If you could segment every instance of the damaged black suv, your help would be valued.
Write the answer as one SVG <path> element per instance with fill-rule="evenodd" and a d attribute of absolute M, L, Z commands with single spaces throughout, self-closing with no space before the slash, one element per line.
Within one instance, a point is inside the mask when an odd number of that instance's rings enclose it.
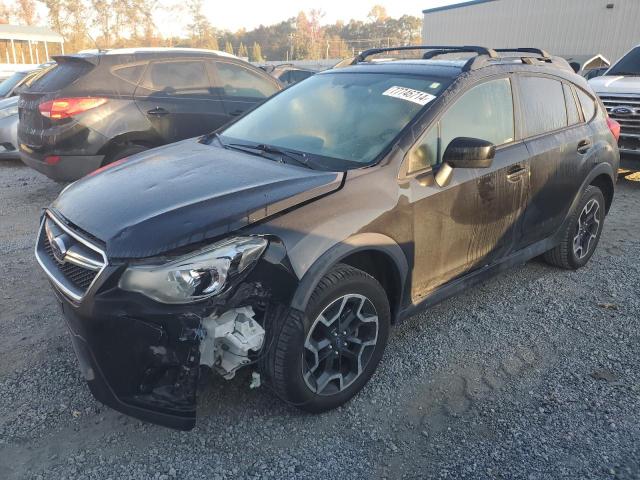
<path fill-rule="evenodd" d="M 314 413 L 331 409 L 349 400 L 370 378 L 382 356 L 392 324 L 499 271 L 541 255 L 551 264 L 574 270 L 586 264 L 596 248 L 613 195 L 619 156 L 615 137 L 619 130 L 583 79 L 574 74 L 566 62 L 535 48 L 503 51 L 479 47 L 420 47 L 367 50 L 344 67 L 323 72 L 282 92 L 227 127 L 209 135 L 150 150 L 111 165 L 67 187 L 43 215 L 35 253 L 59 297 L 82 371 L 97 399 L 131 416 L 179 429 L 189 429 L 195 425 L 196 388 L 200 370 L 207 366 L 229 379 L 245 365 L 254 368 L 253 384 L 266 383 L 284 400 Z M 392 51 L 421 53 L 420 58 L 377 61 L 371 57 Z"/>

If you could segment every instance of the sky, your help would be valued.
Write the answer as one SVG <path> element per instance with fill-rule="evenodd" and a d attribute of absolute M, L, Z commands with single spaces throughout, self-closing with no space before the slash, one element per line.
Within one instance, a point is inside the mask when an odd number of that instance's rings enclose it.
<path fill-rule="evenodd" d="M 250 30 L 260 25 L 270 25 L 297 16 L 299 11 L 308 11 L 315 8 L 321 10 L 326 13 L 321 23 L 331 24 L 339 20 L 347 21 L 351 19 L 366 20 L 367 15 L 373 6 L 377 4 L 384 6 L 390 16 L 396 18 L 406 14 L 421 17 L 424 9 L 457 3 L 464 0 L 308 0 L 291 0 L 287 1 L 279 0 L 240 0 L 236 2 L 221 2 L 217 0 L 204 0 L 204 12 L 214 27 L 223 30 L 235 31 L 241 28 Z M 175 18 L 175 13 L 166 12 L 158 22 L 174 33 L 179 33 L 184 27 L 184 19 Z"/>

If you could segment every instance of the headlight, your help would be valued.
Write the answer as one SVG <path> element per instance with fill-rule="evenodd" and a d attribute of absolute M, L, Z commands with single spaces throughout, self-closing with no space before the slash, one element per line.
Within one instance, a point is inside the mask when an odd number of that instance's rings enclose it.
<path fill-rule="evenodd" d="M 268 243 L 266 239 L 259 237 L 235 237 L 160 265 L 139 265 L 127 267 L 119 282 L 119 287 L 124 290 L 141 293 L 161 303 L 180 304 L 195 302 L 221 293 L 233 278 L 255 264 L 265 249 Z"/>
<path fill-rule="evenodd" d="M 18 107 L 17 105 L 9 107 L 0 110 L 0 119 L 19 114 L 18 113 Z"/>

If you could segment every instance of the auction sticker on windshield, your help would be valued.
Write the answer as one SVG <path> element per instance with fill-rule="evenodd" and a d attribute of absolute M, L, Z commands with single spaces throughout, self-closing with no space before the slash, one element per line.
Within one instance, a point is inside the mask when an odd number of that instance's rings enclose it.
<path fill-rule="evenodd" d="M 435 96 L 425 92 L 404 87 L 394 86 L 383 92 L 383 95 L 401 99 L 405 100 L 421 105 L 425 105 L 430 102 L 436 98 Z"/>

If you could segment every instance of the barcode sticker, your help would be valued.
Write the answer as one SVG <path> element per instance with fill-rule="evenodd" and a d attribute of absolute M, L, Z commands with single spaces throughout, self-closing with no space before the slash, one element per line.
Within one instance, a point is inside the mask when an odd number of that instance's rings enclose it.
<path fill-rule="evenodd" d="M 415 103 L 421 105 L 425 105 L 435 99 L 436 97 L 426 92 L 416 90 L 404 87 L 397 86 L 393 86 L 385 91 L 383 95 L 401 99 Z"/>

